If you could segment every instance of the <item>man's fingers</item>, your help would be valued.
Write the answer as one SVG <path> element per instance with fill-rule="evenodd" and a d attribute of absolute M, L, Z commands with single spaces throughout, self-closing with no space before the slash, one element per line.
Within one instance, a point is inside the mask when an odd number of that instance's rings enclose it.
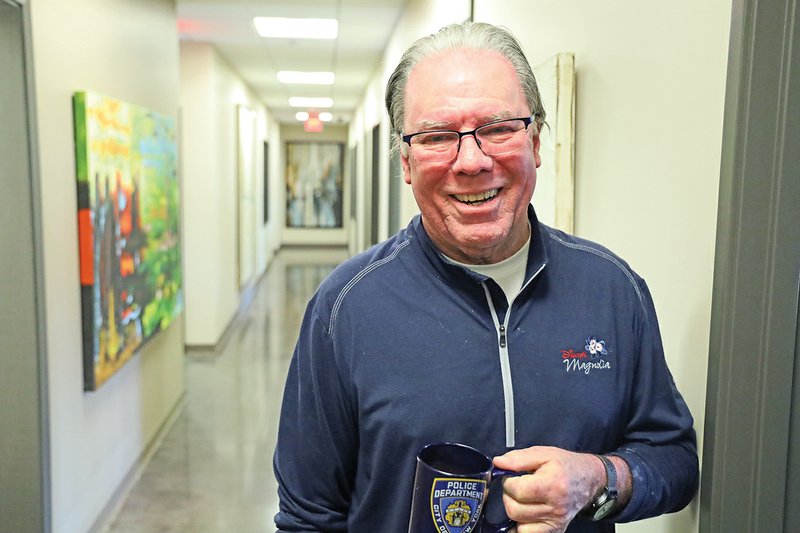
<path fill-rule="evenodd" d="M 552 448 L 544 446 L 536 446 L 524 449 L 512 450 L 503 455 L 495 457 L 493 461 L 496 467 L 519 472 L 524 471 L 533 472 L 545 463 L 550 460 L 553 454 Z"/>
<path fill-rule="evenodd" d="M 567 474 L 558 463 L 549 461 L 540 465 L 534 472 L 520 476 L 506 478 L 503 482 L 504 493 L 521 503 L 561 502 L 569 497 L 570 489 L 570 480 Z"/>
<path fill-rule="evenodd" d="M 505 492 L 503 496 L 503 501 L 508 517 L 516 522 L 525 523 L 534 523 L 539 522 L 552 515 L 553 510 L 551 506 L 543 502 L 527 503 L 523 503 L 515 499 Z"/>
<path fill-rule="evenodd" d="M 515 529 L 516 533 L 563 533 L 566 528 L 557 525 L 545 523 L 539 523 L 537 524 L 526 524 L 520 525 Z"/>
<path fill-rule="evenodd" d="M 548 487 L 539 480 L 535 474 L 527 474 L 517 477 L 510 477 L 503 480 L 503 488 L 504 496 L 509 497 L 518 502 L 525 504 L 532 504 L 546 502 L 548 499 L 549 491 Z"/>

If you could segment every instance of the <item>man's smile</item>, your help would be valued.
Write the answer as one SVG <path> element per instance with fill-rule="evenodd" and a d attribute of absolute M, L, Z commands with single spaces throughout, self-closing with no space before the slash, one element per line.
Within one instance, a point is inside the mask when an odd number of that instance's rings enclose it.
<path fill-rule="evenodd" d="M 481 193 L 471 194 L 454 194 L 450 196 L 461 202 L 470 205 L 479 205 L 494 198 L 501 189 L 495 188 Z"/>

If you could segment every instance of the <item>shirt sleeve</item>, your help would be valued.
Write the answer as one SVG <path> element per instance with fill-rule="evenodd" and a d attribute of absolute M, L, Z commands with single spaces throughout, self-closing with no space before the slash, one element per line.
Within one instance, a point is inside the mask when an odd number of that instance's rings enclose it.
<path fill-rule="evenodd" d="M 356 420 L 351 400 L 347 397 L 337 364 L 332 341 L 323 322 L 314 310 L 313 298 L 307 308 L 286 381 L 273 467 L 278 483 L 279 509 L 275 522 L 279 532 L 346 532 L 351 496 L 356 471 L 357 441 Z"/>
<path fill-rule="evenodd" d="M 628 522 L 677 511 L 688 505 L 697 491 L 699 476 L 696 438 L 692 417 L 684 400 L 678 391 L 666 363 L 652 298 L 644 281 L 639 281 L 643 299 L 642 317 L 638 324 L 638 358 L 634 383 L 631 414 L 626 429 L 624 444 L 611 454 L 624 459 L 630 467 L 632 480 L 632 493 L 630 503 L 612 519 L 616 522 Z"/>

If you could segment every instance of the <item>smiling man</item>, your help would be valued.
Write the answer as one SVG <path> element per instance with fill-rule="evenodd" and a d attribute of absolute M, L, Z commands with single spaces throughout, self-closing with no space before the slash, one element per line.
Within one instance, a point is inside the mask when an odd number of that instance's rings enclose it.
<path fill-rule="evenodd" d="M 440 251 L 455 260 L 473 264 L 491 264 L 506 259 L 521 248 L 530 238 L 527 211 L 536 181 L 536 168 L 540 165 L 538 129 L 544 113 L 541 109 L 531 122 L 532 114 L 511 63 L 496 51 L 455 49 L 442 52 L 419 62 L 408 77 L 403 131 L 412 133 L 402 138 L 412 148 L 402 158 L 405 181 L 410 184 L 422 214 L 426 232 Z"/>
<path fill-rule="evenodd" d="M 433 442 L 462 442 L 494 456 L 495 466 L 522 474 L 504 481 L 502 502 L 507 516 L 517 522 L 517 532 L 611 532 L 615 522 L 635 520 L 677 510 L 692 500 L 698 481 L 696 443 L 690 414 L 666 366 L 653 304 L 645 282 L 610 250 L 540 224 L 530 203 L 540 163 L 538 133 L 546 120 L 533 73 L 516 39 L 503 29 L 488 24 L 466 23 L 447 27 L 409 47 L 387 84 L 386 101 L 396 148 L 400 150 L 405 182 L 411 187 L 421 212 L 399 234 L 340 265 L 324 282 L 308 306 L 287 379 L 274 465 L 279 485 L 280 509 L 275 521 L 279 531 L 407 532 L 417 451 Z M 430 532 L 448 526 L 431 523 Z"/>

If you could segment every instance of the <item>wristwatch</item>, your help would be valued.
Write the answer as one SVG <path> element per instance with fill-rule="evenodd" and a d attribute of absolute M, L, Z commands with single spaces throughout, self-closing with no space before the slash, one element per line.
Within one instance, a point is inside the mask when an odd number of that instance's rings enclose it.
<path fill-rule="evenodd" d="M 602 455 L 596 455 L 604 464 L 607 478 L 606 485 L 601 493 L 583 510 L 582 514 L 594 521 L 601 520 L 610 514 L 617 501 L 618 494 L 617 487 L 617 477 L 615 468 L 612 462 L 606 457 Z"/>

